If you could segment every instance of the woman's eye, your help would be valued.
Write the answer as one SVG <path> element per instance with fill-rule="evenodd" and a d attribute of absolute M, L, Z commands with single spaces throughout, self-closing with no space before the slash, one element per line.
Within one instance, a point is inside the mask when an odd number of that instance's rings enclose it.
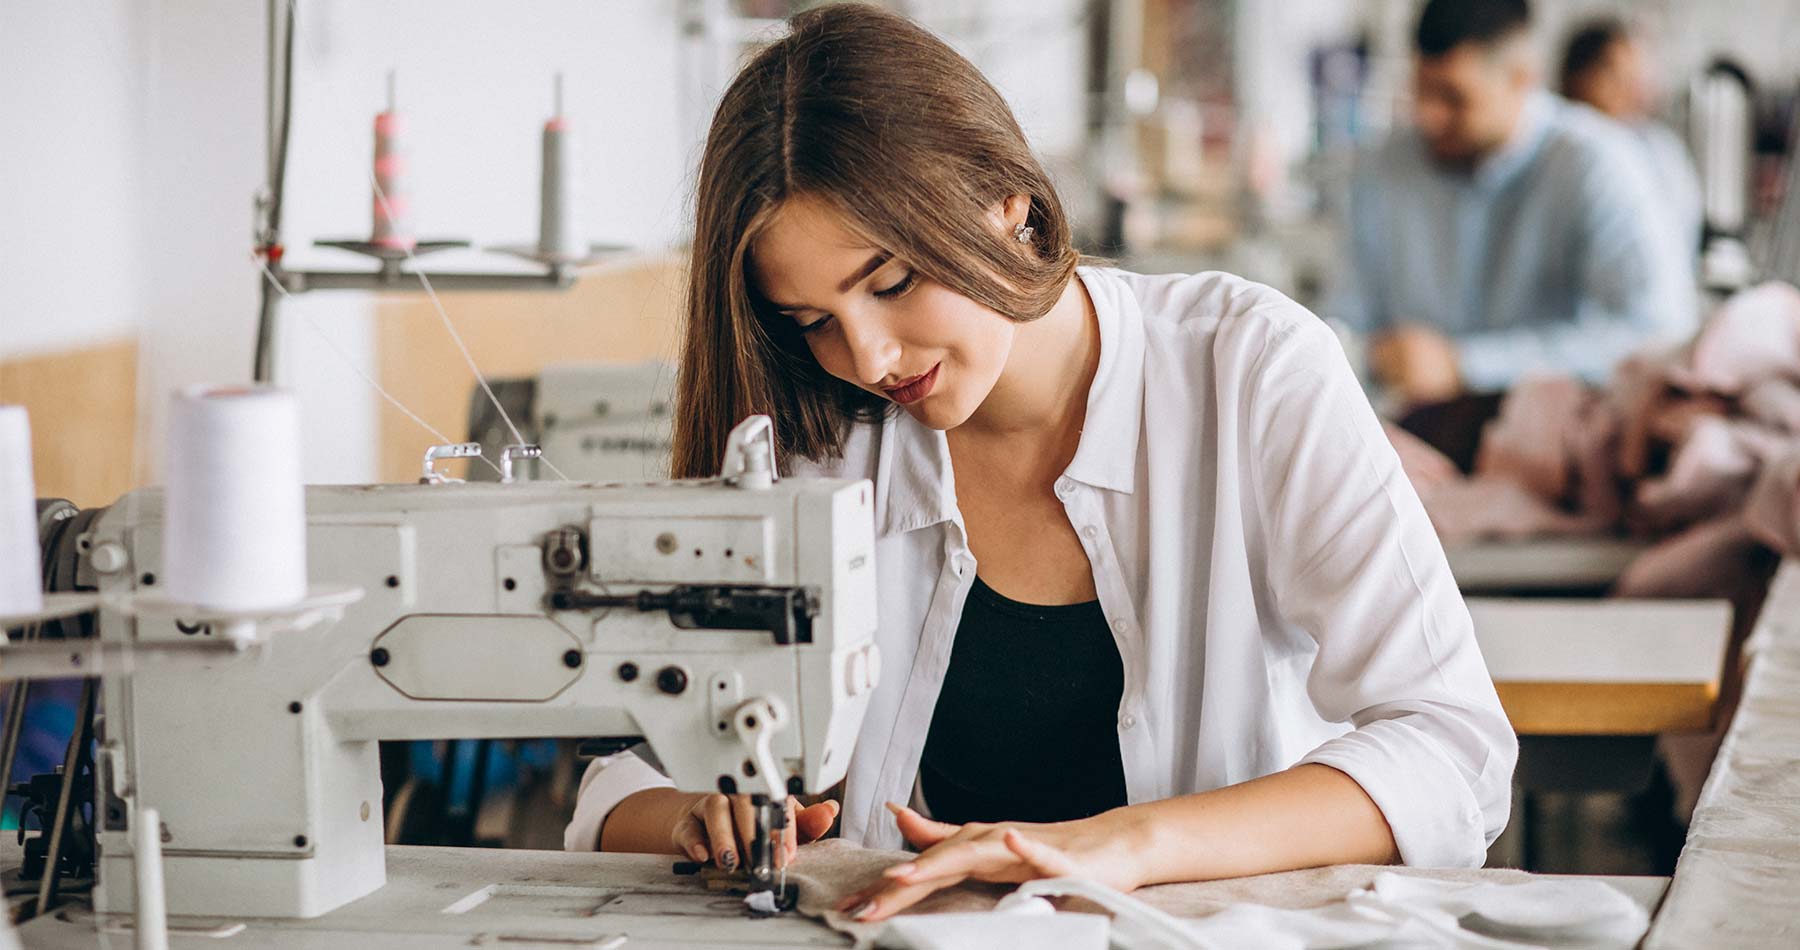
<path fill-rule="evenodd" d="M 799 326 L 799 332 L 803 334 L 811 334 L 825 327 L 832 319 L 831 315 L 827 315 L 811 322 Z"/>
<path fill-rule="evenodd" d="M 914 286 L 917 280 L 916 273 L 909 271 L 902 279 L 887 288 L 874 291 L 876 297 L 884 299 L 892 299 L 902 296 Z"/>

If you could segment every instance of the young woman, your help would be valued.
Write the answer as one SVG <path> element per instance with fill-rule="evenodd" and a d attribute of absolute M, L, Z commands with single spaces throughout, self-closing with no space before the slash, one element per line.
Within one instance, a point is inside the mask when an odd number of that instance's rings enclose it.
<path fill-rule="evenodd" d="M 712 124 L 700 172 L 673 464 L 677 477 L 714 476 L 729 428 L 751 412 L 774 417 L 780 457 L 794 471 L 874 480 L 883 678 L 870 706 L 842 791 L 842 835 L 872 847 L 912 845 L 925 853 L 852 902 L 863 919 L 879 919 L 963 878 L 1011 881 L 1078 870 L 1121 888 L 1349 862 L 1476 866 L 1506 821 L 1516 749 L 1440 546 L 1330 331 L 1280 293 L 1224 274 L 1150 277 L 1079 265 L 1061 203 L 1001 97 L 965 59 L 905 19 L 864 6 L 827 6 L 795 17 L 791 34 L 756 56 L 727 91 Z M 750 809 L 722 795 L 680 793 L 644 761 L 628 754 L 594 762 L 585 776 L 568 847 L 681 852 L 735 867 Z M 832 802 L 796 814 L 797 841 L 824 834 L 838 815 Z"/>

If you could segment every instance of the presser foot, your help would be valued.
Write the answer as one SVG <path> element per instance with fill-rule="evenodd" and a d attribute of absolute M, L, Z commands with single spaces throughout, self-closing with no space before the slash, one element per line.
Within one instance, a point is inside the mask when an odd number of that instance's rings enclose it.
<path fill-rule="evenodd" d="M 776 879 L 765 884 L 758 881 L 746 870 L 726 871 L 711 864 L 692 861 L 676 861 L 672 868 L 673 873 L 683 876 L 698 876 L 707 890 L 743 895 L 747 916 L 758 919 L 774 916 L 790 911 L 797 905 L 799 888 L 796 882 L 781 883 L 778 872 Z"/>

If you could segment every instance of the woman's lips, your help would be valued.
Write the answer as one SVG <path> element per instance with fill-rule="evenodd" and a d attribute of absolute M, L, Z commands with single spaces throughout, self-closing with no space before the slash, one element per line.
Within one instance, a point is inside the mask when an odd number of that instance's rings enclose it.
<path fill-rule="evenodd" d="M 934 385 L 941 363 L 935 365 L 927 373 L 913 378 L 898 386 L 885 389 L 886 393 L 897 403 L 904 405 L 918 401 L 930 393 Z"/>

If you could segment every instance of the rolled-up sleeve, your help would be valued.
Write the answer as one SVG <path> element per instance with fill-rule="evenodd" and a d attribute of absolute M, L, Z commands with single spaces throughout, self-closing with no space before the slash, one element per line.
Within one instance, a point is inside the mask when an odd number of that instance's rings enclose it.
<path fill-rule="evenodd" d="M 674 787 L 673 782 L 640 756 L 629 750 L 612 755 L 596 758 L 587 767 L 580 782 L 574 815 L 565 830 L 564 847 L 567 851 L 599 851 L 600 833 L 607 817 L 619 803 L 632 794 L 649 788 Z"/>
<path fill-rule="evenodd" d="M 1318 644 L 1306 691 L 1323 719 L 1353 725 L 1353 730 L 1325 742 L 1301 760 L 1337 768 L 1359 783 L 1385 816 L 1405 864 L 1421 866 L 1478 866 L 1507 821 L 1517 743 L 1479 651 L 1470 617 L 1429 521 L 1331 333 L 1309 318 L 1266 344 L 1246 402 L 1259 505 L 1263 508 L 1269 581 L 1280 616 Z"/>

